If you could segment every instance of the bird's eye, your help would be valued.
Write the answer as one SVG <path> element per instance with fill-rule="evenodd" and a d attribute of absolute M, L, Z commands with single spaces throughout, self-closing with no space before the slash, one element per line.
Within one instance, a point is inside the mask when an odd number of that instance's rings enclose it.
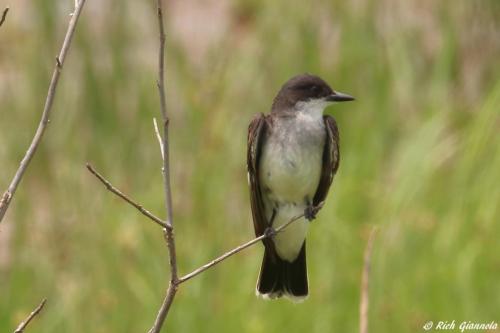
<path fill-rule="evenodd" d="M 309 90 L 314 93 L 319 93 L 320 89 L 320 87 L 316 85 L 313 85 L 309 87 Z"/>

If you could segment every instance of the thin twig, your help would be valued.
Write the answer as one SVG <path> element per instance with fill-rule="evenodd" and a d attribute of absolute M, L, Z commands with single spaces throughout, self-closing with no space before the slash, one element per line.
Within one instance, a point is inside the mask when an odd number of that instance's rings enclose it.
<path fill-rule="evenodd" d="M 20 323 L 16 330 L 15 329 L 14 333 L 20 333 L 24 332 L 24 330 L 28 325 L 34 317 L 38 315 L 45 305 L 46 301 L 46 299 L 43 299 L 41 303 L 36 307 L 24 321 Z"/>
<path fill-rule="evenodd" d="M 157 118 L 153 118 L 153 121 L 155 133 L 159 144 L 160 150 L 161 151 L 162 161 L 164 160 L 164 153 L 163 148 L 164 150 L 163 144 L 163 140 L 160 133 L 156 119 Z"/>
<path fill-rule="evenodd" d="M 99 173 L 93 168 L 94 167 L 87 162 L 86 166 L 89 171 L 98 179 L 102 182 L 107 189 L 118 196 L 131 205 L 137 209 L 137 210 L 157 224 L 166 229 L 168 226 L 166 223 L 154 215 L 146 209 L 141 205 L 132 199 L 121 191 L 115 187 L 106 179 Z"/>
<path fill-rule="evenodd" d="M 48 124 L 56 91 L 57 86 L 64 62 L 72 40 L 80 14 L 86 1 L 84 0 L 80 0 L 75 8 L 74 12 L 70 20 L 66 34 L 53 72 L 43 112 L 37 129 L 32 141 L 13 178 L 8 188 L 3 195 L 0 201 L 0 222 L 1 222 L 6 212 L 20 182 L 41 141 Z M 6 14 L 5 10 L 3 16 L 7 15 Z"/>
<path fill-rule="evenodd" d="M 154 323 L 149 333 L 159 333 L 161 329 L 177 291 L 178 285 L 178 280 L 176 252 L 173 225 L 172 193 L 171 190 L 170 177 L 168 129 L 169 121 L 166 108 L 166 98 L 164 80 L 165 54 L 165 41 L 166 39 L 163 20 L 163 9 L 162 0 L 157 0 L 157 14 L 159 33 L 158 71 L 158 77 L 157 84 L 160 100 L 160 107 L 163 123 L 163 137 L 161 143 L 163 164 L 162 171 L 164 183 L 165 201 L 165 206 L 167 218 L 166 222 L 169 227 L 164 229 L 164 234 L 167 245 L 169 256 L 169 262 L 171 273 L 170 281 L 166 293 L 164 300 L 160 308 Z"/>
<path fill-rule="evenodd" d="M 4 10 L 1 17 L 0 21 L 0 25 L 1 27 L 4 22 L 6 18 L 8 12 L 10 8 L 7 6 Z"/>
<path fill-rule="evenodd" d="M 221 262 L 234 255 L 262 240 L 271 237 L 287 228 L 289 225 L 298 220 L 304 216 L 304 214 L 301 214 L 294 217 L 286 223 L 275 229 L 274 233 L 268 234 L 264 234 L 245 243 L 227 252 L 206 264 L 196 269 L 190 273 L 183 276 L 179 278 L 179 284 L 187 281 L 199 274 Z"/>
<path fill-rule="evenodd" d="M 371 265 L 371 257 L 374 239 L 377 231 L 377 227 L 373 227 L 370 233 L 365 250 L 364 255 L 364 264 L 362 274 L 361 290 L 360 311 L 360 333 L 368 333 L 368 319 L 369 297 L 369 281 Z"/>

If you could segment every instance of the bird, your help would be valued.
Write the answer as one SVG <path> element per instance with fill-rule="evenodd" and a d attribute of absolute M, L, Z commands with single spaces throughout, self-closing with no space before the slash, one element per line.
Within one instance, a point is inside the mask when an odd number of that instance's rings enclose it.
<path fill-rule="evenodd" d="M 249 124 L 247 142 L 247 167 L 253 223 L 256 236 L 267 235 L 263 239 L 264 253 L 256 288 L 256 294 L 266 299 L 276 299 L 283 296 L 293 301 L 300 302 L 308 296 L 309 291 L 306 258 L 306 236 L 309 225 L 324 203 L 339 165 L 340 158 L 339 143 L 339 132 L 335 119 L 331 116 L 322 114 L 326 107 L 337 102 L 354 101 L 352 96 L 335 91 L 322 79 L 315 75 L 306 73 L 292 77 L 281 88 L 274 99 L 269 114 L 258 113 Z M 275 229 L 303 214 L 301 218 L 276 234 Z"/>

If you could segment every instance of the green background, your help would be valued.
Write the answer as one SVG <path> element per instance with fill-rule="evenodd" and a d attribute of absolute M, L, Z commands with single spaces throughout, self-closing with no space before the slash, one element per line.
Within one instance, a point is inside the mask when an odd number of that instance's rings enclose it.
<path fill-rule="evenodd" d="M 184 332 L 357 332 L 362 254 L 371 226 L 381 227 L 373 251 L 369 332 L 421 332 L 424 322 L 446 320 L 483 322 L 500 321 L 500 146 L 500 1 L 494 0 L 418 1 L 285 1 L 175 0 L 166 5 L 168 111 L 171 117 L 171 158 L 174 211 L 179 269 L 184 274 L 253 236 L 245 167 L 247 126 L 254 113 L 267 112 L 280 85 L 296 73 L 309 72 L 320 75 L 336 89 L 354 95 L 358 101 L 330 107 L 327 112 L 336 116 L 341 134 L 341 165 L 326 204 L 309 231 L 308 246 L 310 296 L 303 304 L 256 299 L 254 292 L 263 246 L 255 246 L 181 286 L 163 331 Z M 160 114 L 156 87 L 157 31 L 154 1 L 88 1 L 85 7 L 59 85 L 49 128 L 0 228 L 0 332 L 10 332 L 45 296 L 49 303 L 27 332 L 145 332 L 151 326 L 168 282 L 168 257 L 160 229 L 107 191 L 84 168 L 87 160 L 119 187 L 160 216 L 164 215 L 160 156 L 151 121 Z M 39 120 L 56 56 L 63 38 L 73 1 L 17 1 L 10 1 L 11 10 L 0 30 L 0 189 L 6 189 L 30 141 Z M 0 0 L 0 10 L 8 4 Z"/>

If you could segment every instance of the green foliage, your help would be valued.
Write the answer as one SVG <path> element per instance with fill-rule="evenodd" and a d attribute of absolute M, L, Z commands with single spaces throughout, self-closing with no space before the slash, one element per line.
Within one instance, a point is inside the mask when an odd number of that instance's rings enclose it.
<path fill-rule="evenodd" d="M 500 241 L 500 152 L 498 147 L 500 92 L 500 9 L 498 1 L 316 1 L 306 2 L 242 0 L 204 3 L 192 1 L 174 2 L 167 7 L 167 99 L 171 122 L 171 153 L 174 211 L 180 272 L 184 274 L 253 236 L 245 169 L 246 129 L 253 114 L 268 111 L 274 94 L 288 77 L 306 71 L 321 75 L 340 91 L 352 94 L 358 101 L 328 109 L 337 118 L 341 133 L 342 162 L 326 205 L 309 231 L 308 254 L 311 296 L 303 304 L 256 299 L 254 289 L 262 252 L 261 246 L 253 247 L 182 286 L 163 331 L 188 332 L 351 332 L 357 331 L 362 254 L 371 225 L 382 227 L 375 242 L 371 274 L 370 332 L 418 332 L 427 320 L 497 321 L 500 307 Z M 49 302 L 29 332 L 144 332 L 151 326 L 168 282 L 167 251 L 159 228 L 105 190 L 83 167 L 89 160 L 118 187 L 161 216 L 164 212 L 159 150 L 152 127 L 152 117 L 160 117 L 156 87 L 157 32 L 153 3 L 113 1 L 88 1 L 61 78 L 50 126 L 0 229 L 0 332 L 9 332 L 46 296 Z M 0 187 L 5 189 L 25 151 L 40 116 L 54 60 L 73 1 L 15 2 L 0 32 Z"/>

